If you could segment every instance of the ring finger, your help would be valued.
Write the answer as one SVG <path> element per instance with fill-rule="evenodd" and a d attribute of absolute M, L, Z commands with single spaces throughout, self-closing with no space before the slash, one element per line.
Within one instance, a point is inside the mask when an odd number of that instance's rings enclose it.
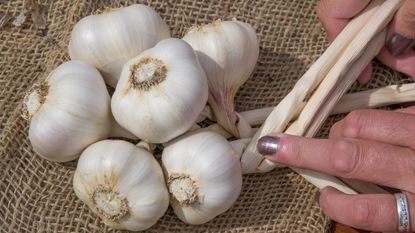
<path fill-rule="evenodd" d="M 347 195 L 333 188 L 329 187 L 322 190 L 319 200 L 321 208 L 327 216 L 336 221 L 356 228 L 373 231 L 377 231 L 390 232 L 398 230 L 398 216 L 396 202 L 393 195 L 381 194 L 353 195 Z M 407 193 L 407 198 L 409 206 L 410 216 L 410 222 L 415 223 L 415 213 L 414 211 L 415 195 Z M 412 223 L 412 230 L 415 230 Z"/>

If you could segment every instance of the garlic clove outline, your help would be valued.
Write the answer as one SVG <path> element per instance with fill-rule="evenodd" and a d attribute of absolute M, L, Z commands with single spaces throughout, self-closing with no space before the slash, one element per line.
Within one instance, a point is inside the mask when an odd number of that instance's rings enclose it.
<path fill-rule="evenodd" d="M 32 92 L 28 94 L 24 101 L 25 105 L 25 114 L 30 121 L 29 134 L 29 138 L 35 152 L 45 159 L 58 162 L 64 162 L 72 160 L 78 157 L 82 151 L 89 145 L 97 141 L 107 137 L 111 130 L 112 124 L 112 119 L 109 102 L 110 98 L 104 82 L 99 72 L 93 67 L 81 61 L 70 61 L 62 64 L 49 74 L 49 75 L 43 82 L 36 86 Z"/>
<path fill-rule="evenodd" d="M 163 175 L 162 169 L 151 153 L 146 150 L 124 141 L 120 140 L 104 140 L 93 144 L 86 149 L 82 154 L 79 160 L 73 179 L 73 185 L 76 195 L 96 214 L 103 220 L 105 224 L 115 229 L 124 229 L 128 230 L 139 231 L 147 229 L 156 223 L 164 214 L 168 207 L 169 201 L 168 193 Z"/>
<path fill-rule="evenodd" d="M 80 20 L 74 27 L 72 31 L 68 49 L 71 60 L 82 60 L 96 67 L 103 75 L 106 83 L 115 88 L 124 64 L 130 59 L 136 56 L 143 51 L 154 46 L 157 42 L 170 37 L 170 29 L 157 12 L 148 6 L 140 4 L 135 4 L 130 6 L 103 12 L 102 14 L 88 16 Z"/>
<path fill-rule="evenodd" d="M 253 133 L 249 126 L 243 118 L 235 112 L 234 105 L 234 100 L 236 93 L 242 84 L 247 81 L 254 69 L 259 55 L 259 44 L 256 35 L 255 30 L 247 23 L 235 20 L 231 21 L 218 21 L 205 25 L 194 27 L 182 38 L 192 46 L 198 56 L 200 62 L 207 75 L 209 86 L 209 103 L 219 124 L 223 126 L 226 130 L 238 138 L 252 137 Z"/>
<path fill-rule="evenodd" d="M 173 38 L 169 38 L 160 42 L 154 47 L 145 51 L 125 64 L 118 84 L 111 100 L 111 106 L 114 117 L 121 126 L 127 129 L 139 138 L 151 143 L 164 143 L 186 132 L 194 123 L 203 109 L 207 101 L 208 95 L 208 87 L 205 73 L 201 67 L 193 50 L 185 41 Z"/>
<path fill-rule="evenodd" d="M 35 85 L 33 89 L 24 99 L 24 116 L 30 122 L 29 131 L 29 139 L 35 152 L 44 159 L 57 162 L 64 162 L 76 159 L 87 146 L 97 141 L 101 140 L 110 136 L 121 136 L 133 138 L 126 130 L 118 126 L 112 116 L 110 106 L 110 98 L 101 74 L 93 66 L 81 61 L 69 61 L 60 65 L 50 73 L 48 77 L 37 85 Z"/>
<path fill-rule="evenodd" d="M 183 221 L 190 224 L 202 224 L 207 222 L 229 209 L 237 199 L 241 191 L 242 179 L 242 175 L 239 157 L 225 138 L 218 134 L 211 132 L 201 132 L 176 140 L 165 147 L 162 156 L 162 164 L 170 196 L 170 203 L 176 215 Z"/>

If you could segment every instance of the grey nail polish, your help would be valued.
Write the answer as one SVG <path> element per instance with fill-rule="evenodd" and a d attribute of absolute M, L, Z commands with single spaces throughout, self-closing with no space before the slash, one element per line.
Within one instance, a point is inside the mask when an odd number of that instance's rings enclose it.
<path fill-rule="evenodd" d="M 264 136 L 259 139 L 257 144 L 257 148 L 260 154 L 261 154 L 265 156 L 269 156 L 274 154 L 277 152 L 279 145 L 279 141 L 281 140 L 277 137 L 268 136 Z"/>
<path fill-rule="evenodd" d="M 387 48 L 390 53 L 394 56 L 398 56 L 401 55 L 409 48 L 413 45 L 413 39 L 408 38 L 396 32 L 392 35 L 392 37 L 388 40 L 387 44 Z"/>

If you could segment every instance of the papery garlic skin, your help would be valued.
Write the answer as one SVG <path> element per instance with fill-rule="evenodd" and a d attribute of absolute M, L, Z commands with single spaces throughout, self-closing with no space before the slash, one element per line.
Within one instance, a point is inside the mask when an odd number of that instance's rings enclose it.
<path fill-rule="evenodd" d="M 136 56 L 145 50 L 152 47 L 161 40 L 170 37 L 170 31 L 167 25 L 158 14 L 157 12 L 150 7 L 140 4 L 136 4 L 123 8 L 114 10 L 97 15 L 88 16 L 80 20 L 74 27 L 69 44 L 69 54 L 72 60 L 82 60 L 96 67 L 102 73 L 107 84 L 115 88 L 118 81 L 123 65 L 130 59 Z"/>
<path fill-rule="evenodd" d="M 205 106 L 208 96 L 208 88 L 205 74 L 198 61 L 193 49 L 183 40 L 170 38 L 160 42 L 153 48 L 145 51 L 138 56 L 127 62 L 123 69 L 120 80 L 112 97 L 111 107 L 114 117 L 119 124 L 143 140 L 153 143 L 164 143 L 174 138 L 187 131 L 193 124 Z"/>
<path fill-rule="evenodd" d="M 202 224 L 207 222 L 230 208 L 239 196 L 241 190 L 242 180 L 242 176 L 239 157 L 226 139 L 218 134 L 211 132 L 203 132 L 178 139 L 167 146 L 164 150 L 162 156 L 162 163 L 170 194 L 170 202 L 177 216 L 183 221 L 190 224 Z"/>
<path fill-rule="evenodd" d="M 73 184 L 74 190 L 77 196 L 93 210 L 93 212 L 100 216 L 104 223 L 115 229 L 124 229 L 136 231 L 144 230 L 155 224 L 164 214 L 168 207 L 169 201 L 168 193 L 162 171 L 160 166 L 151 153 L 130 143 L 119 140 L 105 140 L 93 144 L 86 149 L 82 154 L 80 158 L 74 175 Z"/>
<path fill-rule="evenodd" d="M 92 66 L 80 61 L 70 61 L 62 64 L 55 69 L 40 86 L 28 95 L 25 99 L 26 112 L 30 120 L 29 134 L 29 138 L 35 152 L 45 159 L 58 162 L 64 162 L 76 159 L 87 146 L 108 136 L 111 130 L 113 120 L 110 109 L 110 97 L 102 77 L 98 71 Z"/>
<path fill-rule="evenodd" d="M 209 86 L 209 104 L 214 112 L 217 120 L 224 128 L 238 138 L 251 137 L 253 132 L 246 122 L 240 123 L 244 119 L 237 115 L 234 109 L 234 98 L 236 93 L 242 84 L 247 81 L 254 69 L 259 55 L 259 46 L 255 31 L 249 24 L 235 20 L 233 21 L 216 21 L 210 24 L 194 27 L 182 38 L 192 46 L 198 56 L 200 62 L 207 75 Z"/>

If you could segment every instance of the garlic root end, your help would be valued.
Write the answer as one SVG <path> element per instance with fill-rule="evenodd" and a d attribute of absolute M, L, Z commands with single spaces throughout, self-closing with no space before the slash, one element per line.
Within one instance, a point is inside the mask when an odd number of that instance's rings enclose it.
<path fill-rule="evenodd" d="M 172 202 L 181 206 L 190 206 L 195 203 L 199 202 L 198 188 L 195 181 L 191 179 L 188 175 L 180 174 L 173 174 L 169 176 L 167 183 L 168 188 L 169 192 L 172 197 Z"/>
<path fill-rule="evenodd" d="M 46 82 L 47 81 L 44 81 L 39 84 L 33 87 L 33 91 L 28 94 L 24 99 L 24 103 L 25 107 L 23 111 L 23 118 L 26 119 L 30 120 L 33 115 L 35 115 L 38 110 L 39 110 L 46 100 L 46 96 L 48 95 L 49 87 Z"/>
<path fill-rule="evenodd" d="M 124 217 L 129 213 L 128 201 L 125 197 L 121 197 L 118 193 L 111 188 L 105 185 L 98 185 L 92 193 L 91 198 L 92 202 L 95 206 L 96 211 L 98 212 L 101 217 L 107 221 L 114 222 L 118 221 Z"/>

